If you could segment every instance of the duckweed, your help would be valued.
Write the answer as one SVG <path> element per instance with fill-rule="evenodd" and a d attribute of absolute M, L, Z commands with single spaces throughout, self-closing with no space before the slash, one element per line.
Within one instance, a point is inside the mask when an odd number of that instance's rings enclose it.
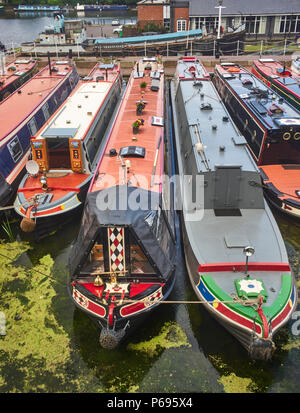
<path fill-rule="evenodd" d="M 159 354 L 162 349 L 166 349 L 179 347 L 184 346 L 191 347 L 188 341 L 185 333 L 183 332 L 178 324 L 174 322 L 166 322 L 163 326 L 159 334 L 148 341 L 137 343 L 132 343 L 128 344 L 127 349 L 129 350 L 142 352 L 147 353 L 148 356 L 152 357 Z"/>
<path fill-rule="evenodd" d="M 252 393 L 256 392 L 256 387 L 250 378 L 246 378 L 238 377 L 235 373 L 231 373 L 231 374 L 226 376 L 222 376 L 218 381 L 224 386 L 224 391 L 227 393 Z"/>

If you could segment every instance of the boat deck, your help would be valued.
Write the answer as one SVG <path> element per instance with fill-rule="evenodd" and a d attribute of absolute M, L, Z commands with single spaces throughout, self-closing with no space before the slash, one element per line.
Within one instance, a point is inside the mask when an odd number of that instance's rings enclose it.
<path fill-rule="evenodd" d="M 144 77 L 136 78 L 132 75 L 129 80 L 128 85 L 104 153 L 99 163 L 98 168 L 99 175 L 93 182 L 89 191 L 91 192 L 98 191 L 106 187 L 109 179 L 109 186 L 122 185 L 130 181 L 132 185 L 145 189 L 149 189 L 151 184 L 152 174 L 156 156 L 156 150 L 161 136 L 162 137 L 157 158 L 157 164 L 155 172 L 156 177 L 155 182 L 161 183 L 161 175 L 163 171 L 163 127 L 152 125 L 152 117 L 159 117 L 163 118 L 164 114 L 163 102 L 164 86 L 164 77 L 163 73 L 160 74 L 159 85 L 159 91 L 154 91 L 150 90 L 152 78 L 150 76 L 150 71 L 158 71 L 162 69 L 161 65 L 157 63 L 151 62 L 152 70 L 143 70 L 148 63 L 140 61 L 138 71 L 144 73 Z M 114 148 L 118 154 L 122 147 L 135 146 L 145 148 L 145 157 L 122 157 L 124 164 L 125 160 L 130 160 L 130 166 L 125 177 L 122 168 L 122 164 L 119 156 L 109 156 L 110 150 Z M 145 100 L 146 104 L 142 115 L 136 115 L 136 103 L 141 100 Z M 144 125 L 140 127 L 138 133 L 133 134 L 132 124 L 139 118 L 144 120 Z M 147 82 L 146 94 L 142 95 L 140 86 L 141 82 Z M 151 190 L 156 191 L 160 191 L 160 184 L 154 184 Z"/>
<path fill-rule="evenodd" d="M 53 62 L 52 67 L 58 67 L 59 71 L 57 72 L 52 72 L 50 77 L 48 66 L 43 69 L 35 76 L 27 82 L 0 104 L 0 142 L 11 133 L 15 130 L 18 125 L 24 121 L 53 91 L 56 86 L 60 83 L 67 74 L 73 70 L 73 66 L 67 63 L 58 66 Z"/>
<path fill-rule="evenodd" d="M 18 78 L 33 69 L 36 64 L 36 60 L 29 59 L 25 60 L 17 59 L 9 64 L 5 65 L 5 73 L 4 75 L 0 75 L 0 90 L 6 87 L 13 82 Z M 10 68 L 14 68 L 16 70 L 9 70 Z"/>
<path fill-rule="evenodd" d="M 49 191 L 45 193 L 51 195 L 51 201 L 46 203 L 50 205 L 62 198 L 74 189 L 78 188 L 88 177 L 88 174 L 76 174 L 71 171 L 63 173 L 60 170 L 58 174 L 59 176 L 58 178 L 55 172 L 46 173 Z M 28 175 L 23 187 L 25 190 L 23 193 L 27 203 L 37 194 L 42 194 L 43 192 L 39 178 L 40 177 L 33 177 Z M 51 190 L 52 187 L 55 190 Z"/>
<path fill-rule="evenodd" d="M 299 202 L 300 198 L 296 193 L 297 190 L 298 192 L 300 187 L 299 182 L 299 177 L 300 165 L 291 165 L 288 164 L 284 165 L 265 165 L 260 167 L 263 171 L 266 176 L 265 182 L 271 182 L 282 195 L 278 197 L 282 199 L 287 197 L 293 198 Z"/>
<path fill-rule="evenodd" d="M 255 252 L 251 259 L 252 262 L 283 262 L 287 264 L 288 260 L 282 239 L 279 232 L 279 229 L 274 227 L 269 208 L 266 205 L 266 209 L 241 209 L 241 216 L 216 216 L 213 209 L 205 209 L 204 214 L 202 219 L 198 221 L 185 221 L 190 243 L 194 251 L 197 251 L 197 258 L 200 263 L 220 263 L 243 262 L 245 258 L 243 252 L 243 248 L 249 245 L 253 246 Z M 199 236 L 199 234 L 204 234 L 204 236 Z"/>

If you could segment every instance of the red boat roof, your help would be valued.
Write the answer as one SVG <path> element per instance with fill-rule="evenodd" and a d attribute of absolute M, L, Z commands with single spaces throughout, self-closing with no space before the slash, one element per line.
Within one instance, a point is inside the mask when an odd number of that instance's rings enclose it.
<path fill-rule="evenodd" d="M 151 187 L 151 182 L 161 182 L 161 176 L 163 173 L 163 127 L 158 125 L 162 119 L 164 112 L 163 106 L 164 102 L 164 78 L 162 65 L 156 62 L 148 62 L 142 59 L 135 66 L 129 80 L 125 94 L 111 132 L 108 142 L 97 167 L 98 173 L 94 179 L 90 187 L 89 192 L 98 191 L 108 186 L 121 185 L 125 184 L 130 181 L 132 185 L 145 189 L 159 192 L 161 189 L 161 184 L 155 184 Z M 136 156 L 126 156 L 126 149 L 121 160 L 119 156 L 110 156 L 110 152 L 113 148 L 118 155 L 121 148 L 130 148 L 133 150 Z M 142 115 L 136 115 L 136 106 L 137 102 L 142 100 L 146 103 Z M 133 129 L 132 125 L 138 118 L 143 119 L 144 123 L 139 129 L 138 133 L 133 133 Z M 155 91 L 151 89 L 152 80 L 151 73 L 156 73 L 158 77 L 156 81 L 159 89 Z M 142 82 L 146 82 L 147 86 L 145 90 L 145 94 L 142 94 L 140 86 Z M 128 161 L 130 161 L 129 170 L 125 167 L 122 171 L 122 163 L 128 165 Z M 153 126 L 153 117 L 159 123 Z M 146 69 L 146 66 L 151 64 L 151 70 Z M 144 156 L 137 156 L 144 151 Z"/>
<path fill-rule="evenodd" d="M 253 61 L 253 65 L 257 67 L 262 73 L 262 74 L 271 79 L 274 84 L 279 83 L 287 89 L 288 89 L 295 95 L 300 98 L 300 76 L 295 73 L 288 68 L 283 66 L 280 62 L 276 61 L 273 59 L 259 59 Z"/>
<path fill-rule="evenodd" d="M 28 72 L 33 69 L 37 62 L 36 60 L 28 59 L 16 59 L 16 60 L 10 63 L 5 65 L 5 71 L 4 75 L 0 74 L 0 90 L 7 87 L 7 86 L 13 82 L 22 75 Z"/>
<path fill-rule="evenodd" d="M 66 75 L 73 70 L 73 65 L 69 65 L 67 61 L 64 65 L 53 63 L 50 66 L 59 68 L 57 72 L 52 72 L 51 77 L 50 75 L 48 65 L 43 69 L 21 87 L 0 103 L 0 142 L 12 132 L 13 134 L 18 125 L 19 125 L 29 117 L 36 107 L 40 105 L 53 91 L 58 84 L 61 83 Z"/>

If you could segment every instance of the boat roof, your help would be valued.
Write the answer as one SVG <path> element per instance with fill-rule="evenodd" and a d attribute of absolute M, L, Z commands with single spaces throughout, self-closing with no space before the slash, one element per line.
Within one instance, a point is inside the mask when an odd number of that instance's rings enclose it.
<path fill-rule="evenodd" d="M 66 100 L 47 122 L 38 132 L 35 136 L 35 139 L 39 139 L 65 137 L 82 140 L 84 139 L 91 124 L 94 120 L 112 85 L 116 80 L 120 72 L 118 64 L 102 64 L 97 63 L 87 77 L 84 78 L 75 88 L 71 94 Z"/>
<path fill-rule="evenodd" d="M 176 76 L 179 80 L 202 79 L 207 79 L 211 76 L 209 74 L 197 58 L 193 57 L 182 57 L 177 63 L 176 71 L 175 78 Z"/>
<path fill-rule="evenodd" d="M 266 129 L 271 130 L 281 129 L 282 126 L 289 126 L 300 127 L 300 113 L 295 109 L 280 96 L 260 80 L 253 74 L 238 64 L 226 62 L 216 66 L 217 71 L 223 79 L 248 108 L 265 127 Z M 275 109 L 275 113 L 271 111 Z M 276 112 L 277 109 L 280 113 Z"/>
<path fill-rule="evenodd" d="M 189 68 L 195 65 L 199 73 L 205 73 L 205 70 L 200 62 L 190 62 L 185 62 L 185 68 L 186 78 L 180 80 L 178 88 L 180 86 L 186 114 L 198 169 L 198 172 L 204 172 L 214 170 L 220 165 L 242 165 L 242 170 L 257 171 L 256 166 L 246 148 L 246 140 L 238 131 L 230 117 L 224 105 L 219 97 L 213 84 L 209 79 L 199 81 L 191 78 Z M 197 146 L 201 141 L 202 150 L 197 153 Z M 202 161 L 205 157 L 206 162 Z"/>
<path fill-rule="evenodd" d="M 151 181 L 161 182 L 161 176 L 163 173 L 163 126 L 164 104 L 164 76 L 162 68 L 162 64 L 158 63 L 156 59 L 151 59 L 143 58 L 137 62 L 129 79 L 125 93 L 116 118 L 113 125 L 108 141 L 99 161 L 95 177 L 90 187 L 89 192 L 99 191 L 105 188 L 107 184 L 106 178 L 113 177 L 114 181 L 113 185 L 123 185 L 129 182 L 133 185 L 143 189 L 148 189 L 161 192 L 161 185 L 155 184 L 151 187 Z M 134 136 L 132 125 L 139 118 L 144 120 L 144 125 L 139 128 L 139 132 Z M 136 104 L 142 100 L 145 102 L 145 108 L 142 115 L 136 115 Z M 124 174 L 120 173 L 122 166 L 126 161 L 130 161 L 130 166 L 125 178 Z M 141 89 L 140 84 L 145 81 L 147 85 L 145 95 L 141 94 Z M 118 156 L 109 156 L 113 148 L 117 154 L 123 154 L 122 159 Z M 126 155 L 126 152 L 130 147 L 133 152 L 133 156 Z M 151 86 L 155 80 L 155 90 L 151 90 Z M 155 173 L 153 174 L 155 159 L 157 159 Z M 152 66 L 150 71 L 145 68 Z"/>
<path fill-rule="evenodd" d="M 4 75 L 0 74 L 0 90 L 1 90 L 16 80 L 16 79 L 25 74 L 29 71 L 36 65 L 37 61 L 29 58 L 30 59 L 17 59 L 10 63 L 5 65 L 5 71 Z"/>
<path fill-rule="evenodd" d="M 93 40 L 95 44 L 107 44 L 109 45 L 116 44 L 141 43 L 157 41 L 163 41 L 161 42 L 167 41 L 173 39 L 178 40 L 187 37 L 202 36 L 202 32 L 201 28 L 196 30 L 185 31 L 163 34 L 152 35 L 142 36 L 138 36 L 119 38 L 87 38 L 87 40 Z"/>
<path fill-rule="evenodd" d="M 0 103 L 0 142 L 3 143 L 4 138 L 13 133 L 15 133 L 16 128 L 27 119 L 40 104 L 47 99 L 47 98 L 59 84 L 63 82 L 65 76 L 73 70 L 73 65 L 65 62 L 61 65 L 59 61 L 51 64 L 52 69 L 53 67 L 59 68 L 57 72 L 52 72 L 51 77 L 49 73 L 49 65 L 44 68 L 32 78 L 27 81 L 26 83 Z"/>
<path fill-rule="evenodd" d="M 300 75 L 299 75 L 285 67 L 279 62 L 272 59 L 259 59 L 253 61 L 253 64 L 263 73 L 267 76 L 270 77 L 275 84 L 278 83 L 284 86 L 291 91 L 295 95 L 300 98 Z"/>

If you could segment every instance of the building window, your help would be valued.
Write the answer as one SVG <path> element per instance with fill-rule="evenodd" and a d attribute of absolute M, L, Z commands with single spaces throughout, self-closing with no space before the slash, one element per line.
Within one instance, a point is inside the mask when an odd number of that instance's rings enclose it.
<path fill-rule="evenodd" d="M 180 19 L 181 20 L 177 20 L 177 32 L 185 31 L 186 29 L 186 20 Z"/>
<path fill-rule="evenodd" d="M 246 16 L 247 17 L 244 17 L 243 22 L 245 25 L 247 35 L 248 34 L 258 34 L 260 31 L 261 16 Z"/>
<path fill-rule="evenodd" d="M 279 33 L 295 33 L 300 32 L 300 16 L 281 16 L 280 24 Z"/>

